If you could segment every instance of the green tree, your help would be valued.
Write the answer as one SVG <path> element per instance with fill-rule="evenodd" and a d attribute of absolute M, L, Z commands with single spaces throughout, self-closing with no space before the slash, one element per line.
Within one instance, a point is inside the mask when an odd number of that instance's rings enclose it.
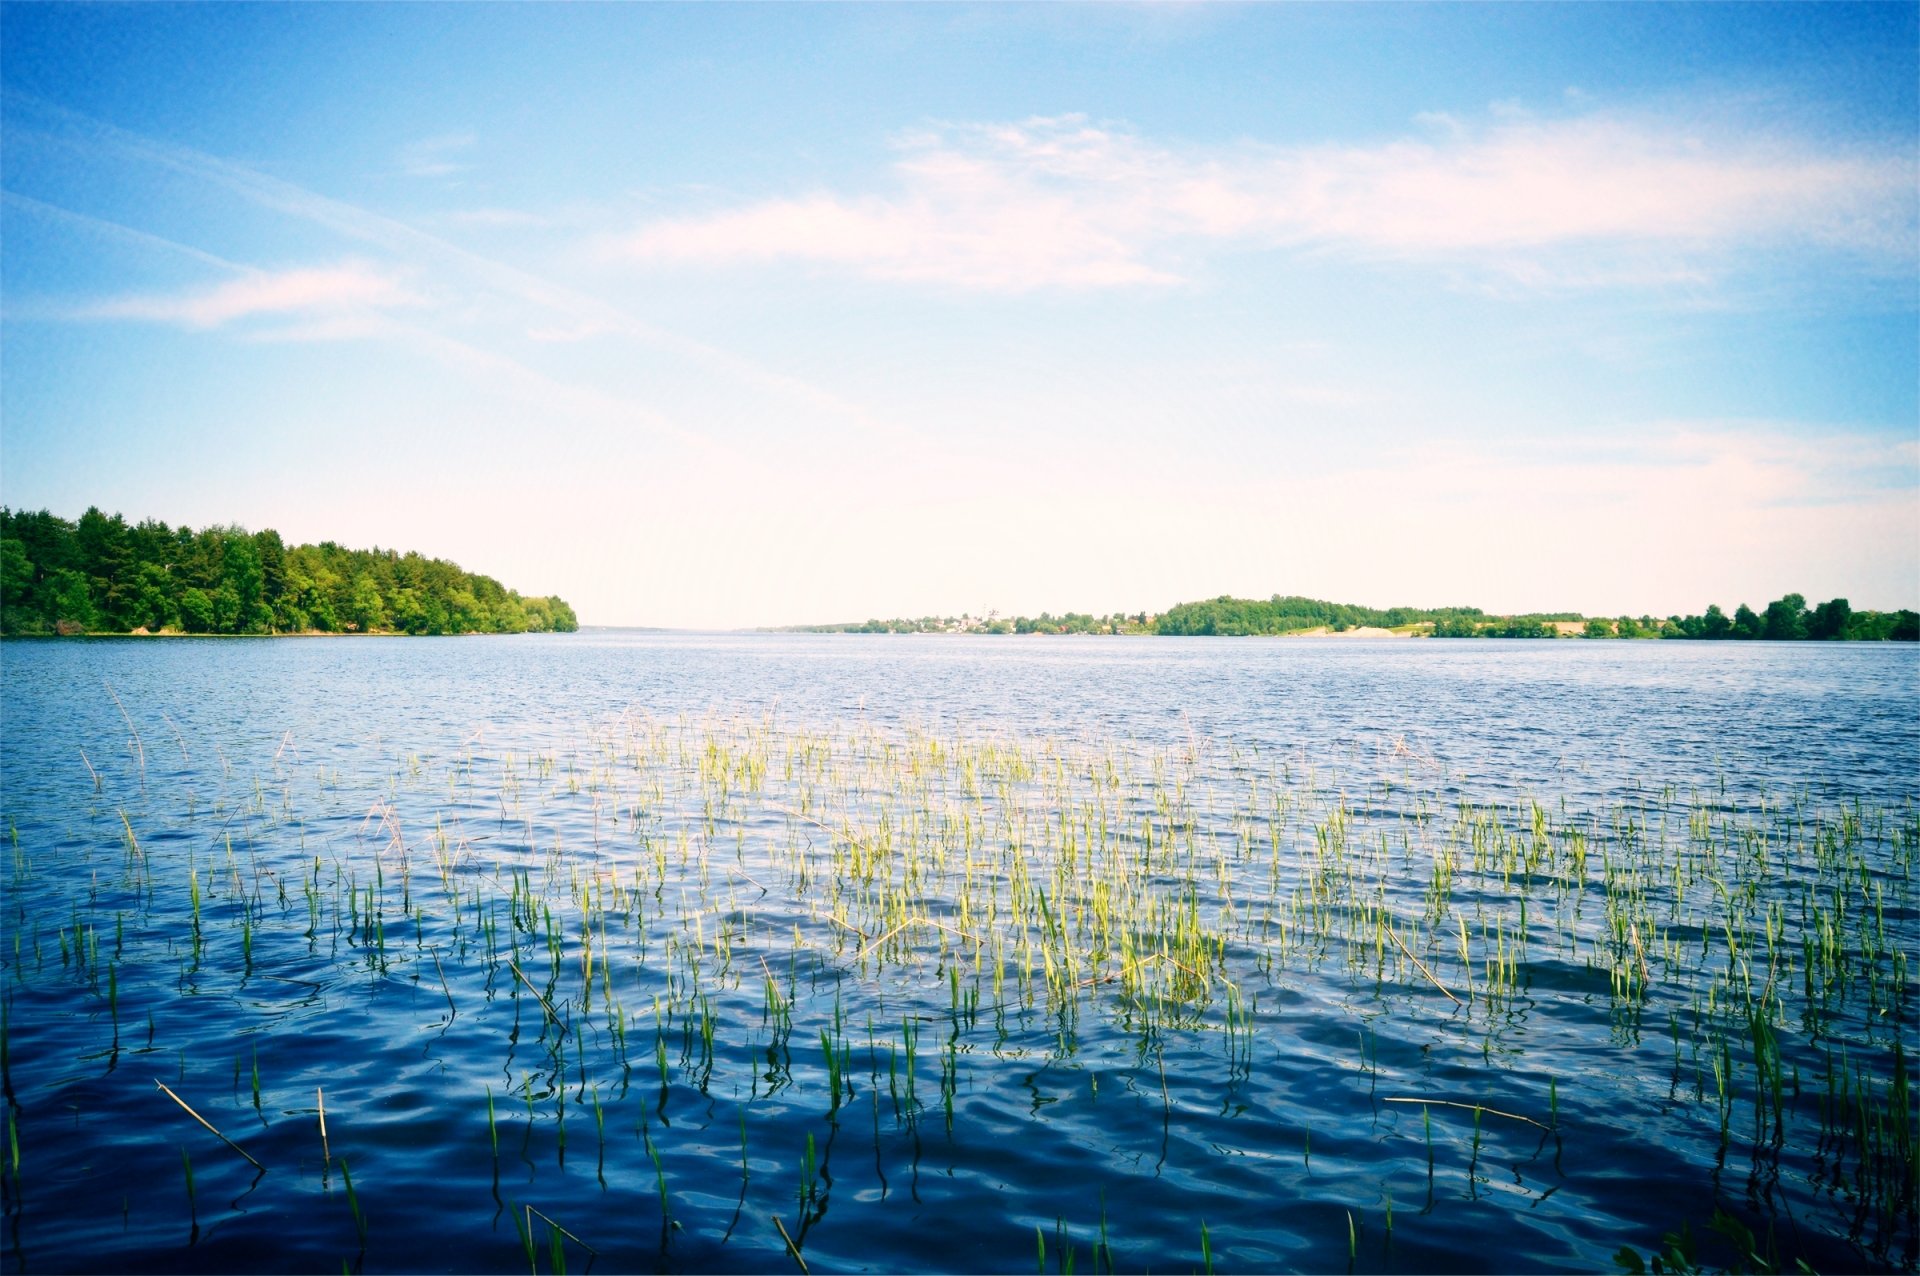
<path fill-rule="evenodd" d="M 345 612 L 346 621 L 361 632 L 369 632 L 386 624 L 385 606 L 380 592 L 371 575 L 363 573 L 353 579 Z"/>
<path fill-rule="evenodd" d="M 433 631 L 433 620 L 418 590 L 403 585 L 388 599 L 390 619 L 393 627 L 409 634 L 422 635 Z"/>
<path fill-rule="evenodd" d="M 1789 594 L 1769 605 L 1765 614 L 1763 636 L 1770 640 L 1799 640 L 1807 637 L 1807 616 L 1804 597 L 1799 594 Z"/>
<path fill-rule="evenodd" d="M 1764 624 L 1759 616 L 1743 602 L 1737 608 L 1734 618 L 1731 636 L 1738 639 L 1758 639 L 1764 635 Z"/>
<path fill-rule="evenodd" d="M 182 625 L 189 633 L 205 633 L 213 631 L 215 616 L 212 600 L 205 591 L 197 587 L 189 587 L 179 595 L 178 609 Z"/>
<path fill-rule="evenodd" d="M 221 615 L 221 632 L 263 632 L 268 628 L 271 617 L 264 595 L 264 575 L 254 539 L 235 529 L 237 534 L 229 536 L 225 543 L 221 569 L 221 589 L 216 592 L 216 613 Z M 221 593 L 231 595 L 231 605 L 222 602 Z"/>
<path fill-rule="evenodd" d="M 100 617 L 93 603 L 87 578 L 78 570 L 65 568 L 50 574 L 46 583 L 47 608 L 54 629 L 59 632 L 82 632 L 96 630 L 100 625 Z"/>
<path fill-rule="evenodd" d="M 17 632 L 37 617 L 30 616 L 35 584 L 35 568 L 22 541 L 8 538 L 0 540 L 0 631 Z"/>
<path fill-rule="evenodd" d="M 1474 618 L 1463 616 L 1445 616 L 1435 621 L 1432 636 L 1436 638 L 1472 638 L 1481 636 L 1481 628 Z"/>
<path fill-rule="evenodd" d="M 209 595 L 213 619 L 211 633 L 232 634 L 241 632 L 244 602 L 232 584 L 224 582 Z"/>
<path fill-rule="evenodd" d="M 87 579 L 94 621 L 90 628 L 126 629 L 132 627 L 127 618 L 131 597 L 135 566 L 127 539 L 128 528 L 120 515 L 107 516 L 91 505 L 75 525 L 73 536 L 79 569 Z"/>
<path fill-rule="evenodd" d="M 177 611 L 172 597 L 169 578 L 163 566 L 152 562 L 144 562 L 139 565 L 130 616 L 133 627 L 142 627 L 155 631 L 175 625 L 177 621 Z"/>
<path fill-rule="evenodd" d="M 470 590 L 465 588 L 455 588 L 448 596 L 446 605 L 447 631 L 453 633 L 483 632 L 487 628 L 488 614 Z"/>
<path fill-rule="evenodd" d="M 1807 624 L 1807 636 L 1814 639 L 1827 640 L 1843 639 L 1846 635 L 1852 613 L 1848 600 L 1840 597 L 1821 604 L 1815 609 Z"/>
<path fill-rule="evenodd" d="M 1590 639 L 1607 639 L 1615 636 L 1613 624 L 1605 619 L 1595 618 L 1586 621 L 1583 633 L 1584 637 Z"/>
<path fill-rule="evenodd" d="M 277 622 L 279 605 L 286 592 L 286 548 L 280 535 L 275 529 L 266 529 L 251 536 L 251 547 L 260 570 L 260 605 L 258 619 L 269 627 L 282 628 Z M 302 624 L 285 626 L 290 629 L 305 628 Z"/>

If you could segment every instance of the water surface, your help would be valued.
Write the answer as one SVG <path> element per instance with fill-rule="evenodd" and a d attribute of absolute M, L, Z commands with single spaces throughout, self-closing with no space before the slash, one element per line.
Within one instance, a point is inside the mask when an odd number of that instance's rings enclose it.
<path fill-rule="evenodd" d="M 1865 644 L 1558 643 L 638 634 L 508 638 L 10 642 L 0 650 L 7 870 L 7 1251 L 18 1270 L 510 1270 L 562 1260 L 577 1270 L 796 1270 L 789 1239 L 813 1270 L 1185 1268 L 1403 1271 L 1595 1268 L 1722 1214 L 1822 1269 L 1913 1267 L 1912 1158 L 1888 1180 L 1913 1112 L 1896 1046 L 1912 1037 L 1920 652 Z M 259 1173 L 154 1088 L 158 1080 L 267 1167 Z M 1130 913 L 1104 935 L 1090 918 L 1111 898 Z"/>

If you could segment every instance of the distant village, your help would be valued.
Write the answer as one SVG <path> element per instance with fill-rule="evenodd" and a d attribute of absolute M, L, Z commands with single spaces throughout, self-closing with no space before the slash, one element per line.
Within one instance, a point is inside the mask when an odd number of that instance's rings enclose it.
<path fill-rule="evenodd" d="M 1072 612 L 1058 616 L 1045 612 L 1036 617 L 1004 617 L 995 609 L 982 616 L 967 615 L 939 617 L 872 619 L 863 623 L 786 626 L 780 632 L 844 633 L 965 634 L 1151 634 L 1156 632 L 1157 613 L 1115 613 L 1101 616 Z"/>

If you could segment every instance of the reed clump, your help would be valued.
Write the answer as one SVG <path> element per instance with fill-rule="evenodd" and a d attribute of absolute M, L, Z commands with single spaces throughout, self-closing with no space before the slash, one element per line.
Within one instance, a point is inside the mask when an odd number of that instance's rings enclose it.
<path fill-rule="evenodd" d="M 1040 1091 L 1043 1073 L 1088 1069 L 1088 1102 L 1149 1104 L 1163 1162 L 1180 1124 L 1202 1107 L 1243 1105 L 1306 1034 L 1301 1018 L 1352 1021 L 1341 1030 L 1369 1121 L 1403 1122 L 1382 1227 L 1362 1225 L 1377 1196 L 1342 1200 L 1345 1223 L 1313 1260 L 1360 1258 L 1362 1245 L 1401 1246 L 1434 1208 L 1435 1164 L 1457 1154 L 1476 1196 L 1490 1147 L 1520 1128 L 1556 1146 L 1606 1123 L 1619 1069 L 1661 1052 L 1655 1085 L 1725 1175 L 1745 1174 L 1750 1224 L 1790 1210 L 1828 1249 L 1882 1265 L 1912 1263 L 1917 1152 L 1909 1052 L 1917 949 L 1914 804 L 1645 786 L 1603 808 L 1541 798 L 1474 800 L 1412 769 L 1348 785 L 1260 750 L 632 716 L 582 729 L 568 747 L 390 754 L 376 799 L 281 752 L 258 775 L 204 777 L 211 801 L 158 805 L 88 766 L 89 818 L 118 832 L 56 873 L 15 856 L 13 883 L 56 932 L 65 991 L 105 1016 L 117 1057 L 121 1012 L 164 1009 L 168 999 L 309 981 L 316 988 L 420 991 L 408 1014 L 462 1046 L 445 1061 L 450 1120 L 502 1170 L 500 1126 L 520 1121 L 530 1197 L 564 1179 L 568 1102 L 591 1111 L 598 1179 L 635 1172 L 658 1204 L 662 1247 L 697 1227 L 802 1267 L 833 1214 L 840 1141 L 866 1137 L 884 1202 L 894 1191 L 885 1162 L 908 1154 L 917 1193 L 930 1144 L 958 1158 L 974 1121 L 1059 1100 Z M 679 1190 L 676 1148 L 722 1097 L 739 1106 L 739 1207 L 777 1230 L 698 1216 L 715 1194 Z M 1342 1111 L 1287 1129 L 1246 1130 L 1264 1152 L 1284 1147 L 1305 1181 L 1341 1152 Z M 338 1161 L 350 1217 L 364 1259 L 371 1231 L 319 1101 L 323 1162 Z M 512 1211 L 524 1259 L 538 1266 L 532 1220 L 599 1254 L 529 1202 Z M 43 978 L 16 930 L 3 1026 L 15 993 Z M 1209 1271 L 1239 1233 L 1210 1209 L 1199 1242 Z M 1426 1184 L 1429 1210 L 1392 1214 L 1395 1169 Z M 8 1103 L 9 1168 L 45 1113 Z M 769 1121 L 764 1148 L 799 1173 L 753 1175 L 749 1127 Z M 274 1053 L 273 1080 L 315 1086 L 327 1081 Z M 233 1031 L 291 1030 L 247 1021 L 249 998 L 235 995 Z M 264 1124 L 257 1037 L 247 1099 Z M 336 1129 L 353 1125 L 355 1100 L 336 1088 Z M 1616 1235 L 1567 1260 L 1605 1265 Z M 1112 1268 L 1104 1199 L 1094 1257 Z M 364 1182 L 396 1182 L 356 1148 Z M 1023 1247 L 1027 1224 L 985 1219 Z M 1066 1222 L 1057 1220 L 1055 1257 L 1072 1256 Z M 387 1210 L 371 1243 L 403 1224 Z"/>

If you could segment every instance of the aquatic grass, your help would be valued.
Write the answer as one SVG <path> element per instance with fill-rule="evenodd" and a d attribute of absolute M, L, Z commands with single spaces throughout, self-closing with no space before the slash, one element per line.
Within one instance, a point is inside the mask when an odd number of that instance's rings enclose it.
<path fill-rule="evenodd" d="M 192 918 L 180 940 L 181 993 L 251 976 L 253 989 L 306 973 L 283 963 L 288 939 L 332 980 L 352 961 L 369 996 L 407 981 L 437 1007 L 420 1027 L 465 1032 L 520 1082 L 530 1140 L 551 1099 L 555 1150 L 564 1161 L 569 1099 L 593 1112 L 603 1186 L 608 1115 L 639 1128 L 667 1223 L 674 1223 L 663 1158 L 706 1148 L 698 1108 L 737 1098 L 742 1210 L 750 1187 L 749 1115 L 790 1151 L 801 1134 L 798 1241 L 859 1214 L 858 1201 L 825 1215 L 825 1161 L 859 1083 L 846 1018 L 866 1015 L 875 1179 L 926 1154 L 955 1162 L 979 1141 L 974 1114 L 1013 1101 L 1007 1072 L 1021 1060 L 1037 1116 L 1061 1100 L 1158 1107 L 1162 1161 L 1175 1135 L 1218 1108 L 1226 1139 L 1267 1137 L 1239 1110 L 1273 1052 L 1291 1049 L 1297 987 L 1336 989 L 1312 1014 L 1347 1015 L 1340 1065 L 1390 1125 L 1399 1106 L 1417 1102 L 1431 1189 L 1434 1108 L 1471 1113 L 1470 1184 L 1519 1124 L 1579 1143 L 1586 1116 L 1562 1118 L 1557 1069 L 1522 1063 L 1515 1026 L 1540 1043 L 1559 980 L 1592 997 L 1622 1051 L 1649 1028 L 1670 1038 L 1677 1108 L 1728 1150 L 1752 1148 L 1759 1174 L 1812 1157 L 1787 1189 L 1865 1208 L 1858 1253 L 1889 1254 L 1912 1217 L 1911 1091 L 1901 1037 L 1914 1011 L 1904 952 L 1913 914 L 1911 814 L 1838 811 L 1794 797 L 1754 812 L 1651 789 L 1611 809 L 1445 800 L 1396 780 L 1360 794 L 1270 764 L 1045 740 L 984 740 L 860 727 L 820 733 L 749 723 L 631 723 L 590 735 L 575 752 L 520 756 L 493 781 L 479 766 L 404 760 L 360 848 L 274 853 L 276 836 L 297 846 L 298 786 L 235 780 L 177 840 L 140 821 L 144 852 L 115 870 L 175 901 L 136 907 L 79 889 L 51 913 L 66 974 L 118 1023 L 119 996 L 155 964 L 148 917 Z M 1469 1085 L 1439 1085 L 1407 1065 L 1401 1022 L 1415 1023 L 1441 1059 L 1477 1065 Z M 500 810 L 492 832 L 462 826 L 452 809 L 420 815 L 407 785 Z M 1351 1118 L 1337 1106 L 1300 1125 L 1302 1167 L 1311 1171 L 1314 1125 L 1344 1160 Z M 630 1079 L 629 1032 L 652 1014 L 654 1067 Z M 1101 1181 L 1101 1266 L 1109 1187 L 1148 1207 L 1118 1175 Z M 1059 1214 L 1054 1258 L 1064 1271 L 1075 1245 Z M 251 1048 L 251 1098 L 264 1120 L 258 1047 Z M 497 1112 L 485 1086 L 489 1145 L 498 1163 Z M 580 803 L 577 827 L 549 814 L 566 801 Z M 528 1156 L 530 1182 L 564 1171 Z M 688 1229 L 700 1226 L 695 1194 L 682 1196 Z"/>
<path fill-rule="evenodd" d="M 367 1240 L 367 1222 L 355 1190 L 347 1161 L 343 1158 L 339 1164 L 345 1196 L 362 1252 L 365 1248 Z"/>

